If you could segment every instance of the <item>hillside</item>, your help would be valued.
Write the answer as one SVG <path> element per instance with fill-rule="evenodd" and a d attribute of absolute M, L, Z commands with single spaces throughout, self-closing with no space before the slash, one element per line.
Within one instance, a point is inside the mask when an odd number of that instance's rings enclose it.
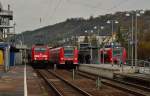
<path fill-rule="evenodd" d="M 131 33 L 131 17 L 132 16 L 128 17 L 124 15 L 128 12 L 117 12 L 114 14 L 108 14 L 101 16 L 100 16 L 93 18 L 92 15 L 89 19 L 77 18 L 72 18 L 68 19 L 65 21 L 54 25 L 48 26 L 38 29 L 32 31 L 28 31 L 24 32 L 23 33 L 18 35 L 16 38 L 20 39 L 20 38 L 24 37 L 24 43 L 30 46 L 33 44 L 41 42 L 42 43 L 50 44 L 51 45 L 58 42 L 59 41 L 64 39 L 65 38 L 70 38 L 74 35 L 78 36 L 81 35 L 85 34 L 85 30 L 92 30 L 94 26 L 103 26 L 105 27 L 102 33 L 99 34 L 102 35 L 111 35 L 111 24 L 109 24 L 105 23 L 109 20 L 115 20 L 119 21 L 119 24 L 114 24 L 114 32 L 118 33 L 119 32 L 121 36 L 122 34 L 120 41 L 122 40 L 123 47 L 127 45 L 127 41 L 132 38 L 131 37 L 130 35 Z M 142 44 L 145 44 L 145 39 L 148 33 L 149 35 L 150 33 L 150 12 L 148 9 L 142 16 L 138 17 L 138 36 L 139 42 L 138 44 L 140 45 L 142 41 Z M 149 51 L 150 48 L 144 47 Z M 150 42 L 149 38 L 147 42 Z M 97 34 L 96 31 L 95 29 L 95 33 Z M 131 11 L 129 12 L 133 12 L 135 11 Z M 140 47 L 139 45 L 139 49 L 140 51 Z M 135 26 L 135 24 L 133 25 Z M 135 27 L 134 28 L 135 31 Z M 140 55 L 140 52 L 139 53 Z"/>

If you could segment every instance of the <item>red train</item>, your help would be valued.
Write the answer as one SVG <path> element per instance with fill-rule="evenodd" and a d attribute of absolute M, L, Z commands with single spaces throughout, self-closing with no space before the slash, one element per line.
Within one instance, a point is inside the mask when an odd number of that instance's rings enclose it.
<path fill-rule="evenodd" d="M 50 54 L 49 51 L 50 53 L 48 46 L 46 45 L 34 45 L 33 47 L 32 45 L 31 54 L 31 60 L 32 64 L 36 65 L 36 66 L 40 65 L 38 66 L 43 66 L 44 65 L 45 67 L 45 63 L 49 63 Z"/>
<path fill-rule="evenodd" d="M 114 47 L 112 51 L 112 48 L 103 48 L 105 49 L 101 48 L 100 51 L 100 55 L 101 53 L 100 57 L 101 55 L 100 61 L 106 63 L 113 63 L 111 62 L 115 63 L 119 64 L 117 63 L 126 64 L 126 60 L 127 56 L 126 57 L 127 52 L 126 54 L 126 49 L 123 47 L 115 47 L 115 49 Z"/>
<path fill-rule="evenodd" d="M 78 51 L 76 47 L 70 46 L 64 46 L 66 47 L 61 47 L 50 49 L 50 52 L 51 56 L 50 60 L 52 63 L 62 65 L 66 64 L 70 65 L 68 64 L 74 65 L 78 65 Z"/>

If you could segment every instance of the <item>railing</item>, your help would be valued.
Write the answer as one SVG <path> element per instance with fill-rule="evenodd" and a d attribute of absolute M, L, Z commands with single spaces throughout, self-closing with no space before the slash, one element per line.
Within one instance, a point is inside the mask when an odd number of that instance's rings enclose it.
<path fill-rule="evenodd" d="M 0 10 L 0 15 L 7 16 L 13 16 L 13 11 L 3 10 L 1 12 Z"/>
<path fill-rule="evenodd" d="M 13 28 L 13 26 L 7 25 L 0 25 L 0 28 Z"/>
<path fill-rule="evenodd" d="M 135 64 L 136 60 L 128 59 L 127 61 L 127 65 L 131 66 L 136 67 L 139 69 L 140 73 L 143 73 L 150 74 L 150 61 L 142 60 L 137 60 L 137 64 Z M 133 66 L 132 64 L 133 61 Z"/>
<path fill-rule="evenodd" d="M 150 75 L 150 62 L 148 61 L 142 60 L 138 60 L 137 65 L 140 69 L 140 72 L 145 73 L 149 73 Z"/>

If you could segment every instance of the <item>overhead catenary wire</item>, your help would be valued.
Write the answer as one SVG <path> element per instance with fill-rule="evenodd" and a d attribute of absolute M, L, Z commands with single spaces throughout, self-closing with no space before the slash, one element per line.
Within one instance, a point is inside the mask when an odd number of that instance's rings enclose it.
<path fill-rule="evenodd" d="M 70 3 L 74 2 L 72 3 L 75 4 L 79 4 L 89 8 L 100 10 L 100 8 L 99 5 L 100 7 L 99 3 L 100 5 L 102 1 L 97 4 L 97 6 L 95 5 L 91 5 L 91 4 L 78 1 L 66 0 L 67 1 Z M 123 0 L 121 1 L 110 8 L 105 9 L 102 11 L 107 12 L 108 12 L 116 8 L 117 8 L 123 4 L 127 3 L 129 0 Z M 51 13 L 50 17 L 49 18 L 50 20 L 54 18 L 54 16 L 61 4 L 61 2 L 64 0 L 59 0 L 56 5 L 54 9 Z M 71 31 L 78 29 L 80 26 L 78 26 L 73 29 Z"/>
<path fill-rule="evenodd" d="M 73 4 L 77 4 L 84 5 L 86 7 L 95 8 L 93 9 L 98 9 L 99 11 L 99 7 L 97 6 L 92 6 L 92 5 L 81 2 L 77 1 L 65 0 L 67 1 L 71 2 L 69 3 L 73 2 Z M 112 7 L 108 9 L 104 9 L 107 11 L 110 11 L 120 6 L 124 3 L 126 3 L 130 0 L 123 0 L 121 1 Z M 79 26 L 75 27 L 75 28 L 71 30 L 72 32 L 80 27 L 81 26 Z M 100 4 L 102 2 L 97 3 Z"/>
<path fill-rule="evenodd" d="M 52 1 L 54 0 L 47 0 L 47 3 L 49 7 L 50 5 L 50 9 L 48 7 L 47 9 L 49 10 L 44 10 L 45 7 L 43 7 L 43 11 L 45 11 L 44 18 L 48 19 L 49 15 L 49 12 L 48 12 L 51 8 L 52 9 L 53 6 L 52 6 L 54 2 Z"/>
<path fill-rule="evenodd" d="M 82 5 L 89 8 L 94 9 L 99 11 L 100 9 L 102 13 L 103 12 L 106 12 L 104 13 L 109 12 L 111 12 L 113 10 L 126 3 L 129 3 L 127 2 L 131 0 L 123 0 L 113 6 L 109 8 L 104 8 L 106 9 L 101 8 L 102 4 L 102 1 L 101 1 L 96 5 L 94 6 L 88 3 L 84 3 L 79 1 L 67 0 L 69 3 L 73 4 Z"/>
<path fill-rule="evenodd" d="M 53 19 L 53 17 L 57 11 L 58 8 L 60 7 L 61 3 L 63 0 L 59 0 L 52 13 L 50 17 L 50 19 Z"/>
<path fill-rule="evenodd" d="M 107 12 L 108 12 L 115 9 L 116 8 L 117 8 L 123 4 L 127 3 L 129 0 L 123 0 L 121 1 L 117 4 L 111 7 L 112 8 L 104 9 L 106 13 Z"/>
<path fill-rule="evenodd" d="M 44 18 L 51 20 L 52 20 L 54 16 L 61 4 L 61 2 L 64 0 L 57 0 L 58 1 L 57 3 L 56 0 L 50 0 L 48 0 L 47 4 L 48 2 L 48 6 L 50 6 L 50 9 L 48 7 L 48 10 L 47 10 L 44 9 L 46 7 L 43 7 L 43 11 L 45 14 L 44 13 L 42 17 L 41 15 L 39 19 L 40 21 L 41 24 Z M 55 4 L 54 1 L 56 2 L 56 5 L 57 6 L 54 6 L 54 9 L 53 6 L 54 4 L 55 5 Z M 52 9 L 51 12 L 51 14 L 49 10 L 51 9 Z M 44 11 L 45 11 L 46 12 L 44 12 Z M 50 22 L 51 22 L 51 21 L 50 20 Z"/>
<path fill-rule="evenodd" d="M 88 3 L 85 3 L 78 1 L 66 0 L 67 1 L 73 4 L 83 5 L 83 6 L 92 8 L 93 9 L 98 9 L 101 3 L 98 3 L 98 5 L 92 5 Z"/>

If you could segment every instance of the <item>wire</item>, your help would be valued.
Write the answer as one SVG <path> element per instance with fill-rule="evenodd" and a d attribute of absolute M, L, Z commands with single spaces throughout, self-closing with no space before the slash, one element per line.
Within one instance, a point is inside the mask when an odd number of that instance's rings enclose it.
<path fill-rule="evenodd" d="M 51 7 L 53 4 L 53 0 L 48 0 L 48 6 L 49 4 L 51 10 L 52 7 Z M 49 17 L 49 13 L 48 10 L 49 12 L 49 8 L 46 12 L 45 16 Z M 47 19 L 48 19 L 48 18 L 47 17 Z"/>
<path fill-rule="evenodd" d="M 54 10 L 51 15 L 50 18 L 51 19 L 53 19 L 53 17 L 57 11 L 57 10 L 59 7 L 61 3 L 61 1 L 62 1 L 64 0 L 59 0 L 56 6 L 55 6 Z"/>
<path fill-rule="evenodd" d="M 100 7 L 98 6 L 103 6 L 102 5 L 101 1 L 102 2 L 101 0 L 97 5 L 97 6 L 94 6 L 90 4 L 77 1 L 66 0 L 69 2 L 73 4 L 83 5 L 83 6 L 94 9 L 99 10 L 100 10 Z M 116 8 L 117 8 L 123 4 L 127 3 L 129 0 L 123 0 L 121 1 L 110 8 L 104 9 L 102 10 L 101 8 L 101 11 L 105 12 L 105 13 L 110 11 Z"/>
<path fill-rule="evenodd" d="M 77 1 L 65 0 L 67 1 L 71 3 L 71 4 L 75 4 L 82 5 L 89 8 L 89 7 L 93 9 L 99 9 L 99 7 L 101 3 L 97 3 L 99 4 L 96 6 L 90 4 Z"/>
<path fill-rule="evenodd" d="M 123 4 L 127 3 L 129 0 L 123 0 L 119 2 L 119 3 L 108 9 L 105 9 L 105 12 L 108 12 L 116 8 L 117 8 Z"/>

